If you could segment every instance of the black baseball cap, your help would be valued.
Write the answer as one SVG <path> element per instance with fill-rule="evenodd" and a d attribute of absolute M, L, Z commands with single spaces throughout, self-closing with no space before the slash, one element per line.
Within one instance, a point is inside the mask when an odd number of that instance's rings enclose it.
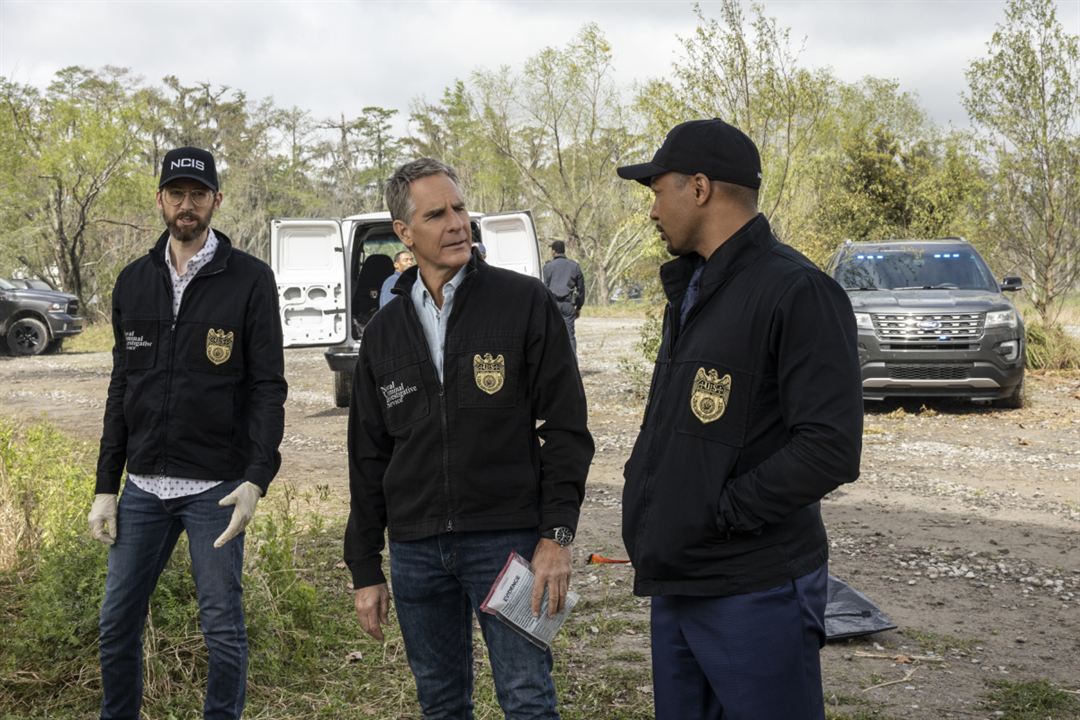
<path fill-rule="evenodd" d="M 635 180 L 648 186 L 654 176 L 673 171 L 689 175 L 701 173 L 713 180 L 727 182 L 757 189 L 761 186 L 761 166 L 759 153 L 753 141 L 739 129 L 716 118 L 683 122 L 672 129 L 649 163 L 617 167 L 617 173 L 621 178 Z"/>
<path fill-rule="evenodd" d="M 192 147 L 182 147 L 168 151 L 163 159 L 159 186 L 159 190 L 173 180 L 184 178 L 193 179 L 202 183 L 215 192 L 218 190 L 218 179 L 215 162 L 211 153 L 203 149 Z"/>

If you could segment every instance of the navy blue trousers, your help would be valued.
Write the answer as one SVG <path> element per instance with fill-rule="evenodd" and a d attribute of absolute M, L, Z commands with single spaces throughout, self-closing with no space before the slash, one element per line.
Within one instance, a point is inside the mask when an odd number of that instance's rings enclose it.
<path fill-rule="evenodd" d="M 726 597 L 657 596 L 652 598 L 651 625 L 654 697 L 657 720 L 824 720 L 824 711 L 819 652 L 825 641 L 824 622 L 828 576 L 826 564 L 818 570 L 777 587 L 762 591 Z"/>

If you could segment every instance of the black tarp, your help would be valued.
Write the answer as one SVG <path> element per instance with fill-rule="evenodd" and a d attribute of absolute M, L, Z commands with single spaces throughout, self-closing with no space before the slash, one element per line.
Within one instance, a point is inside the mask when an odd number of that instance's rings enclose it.
<path fill-rule="evenodd" d="M 864 595 L 836 577 L 829 574 L 825 618 L 826 640 L 830 641 L 870 634 L 896 628 L 895 624 L 871 601 Z"/>

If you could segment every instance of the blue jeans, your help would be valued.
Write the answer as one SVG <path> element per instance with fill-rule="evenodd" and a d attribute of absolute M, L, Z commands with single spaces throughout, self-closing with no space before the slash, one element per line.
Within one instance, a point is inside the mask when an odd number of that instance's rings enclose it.
<path fill-rule="evenodd" d="M 212 544 L 229 523 L 233 507 L 220 507 L 217 502 L 237 487 L 240 481 L 224 482 L 200 494 L 164 501 L 127 481 L 119 501 L 116 542 L 109 551 L 105 596 L 100 615 L 100 656 L 103 692 L 101 720 L 138 720 L 142 697 L 142 636 L 151 595 L 182 531 L 187 532 L 200 612 L 200 623 L 209 652 L 208 684 L 203 713 L 207 720 L 235 720 L 241 717 L 245 699 L 248 648 L 242 606 L 243 533 L 218 550 Z"/>
<path fill-rule="evenodd" d="M 828 575 L 825 564 L 817 570 L 768 590 L 725 597 L 654 596 L 651 625 L 655 707 L 657 720 L 683 720 L 694 717 L 703 720 L 825 720 L 819 654 L 825 639 L 824 622 Z"/>
<path fill-rule="evenodd" d="M 539 538 L 537 529 L 508 531 L 448 533 L 417 541 L 391 542 L 389 548 L 395 608 L 425 720 L 471 720 L 473 713 L 472 617 L 475 611 L 488 650 L 498 701 L 507 719 L 557 719 L 555 688 L 551 677 L 552 657 L 493 616 L 478 610 L 512 550 L 530 560 Z"/>

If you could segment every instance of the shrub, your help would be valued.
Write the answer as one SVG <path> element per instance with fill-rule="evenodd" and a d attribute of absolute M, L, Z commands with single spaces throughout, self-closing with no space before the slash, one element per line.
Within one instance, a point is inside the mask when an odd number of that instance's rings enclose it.
<path fill-rule="evenodd" d="M 1026 357 L 1027 367 L 1033 369 L 1080 369 L 1080 341 L 1070 335 L 1059 325 L 1046 326 L 1036 322 L 1026 324 Z"/>

